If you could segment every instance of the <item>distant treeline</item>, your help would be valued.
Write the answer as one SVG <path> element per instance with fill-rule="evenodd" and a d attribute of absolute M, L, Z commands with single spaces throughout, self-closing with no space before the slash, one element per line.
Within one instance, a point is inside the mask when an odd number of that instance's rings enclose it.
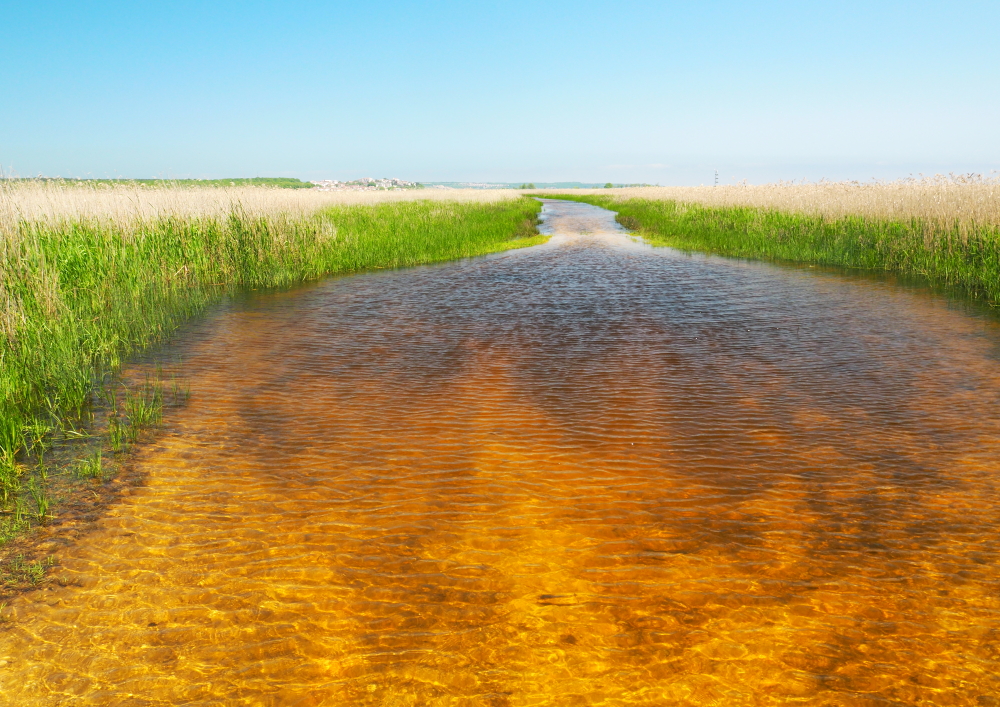
<path fill-rule="evenodd" d="M 155 187 L 174 186 L 198 186 L 217 187 L 240 186 L 261 186 L 297 189 L 315 187 L 313 183 L 293 178 L 260 178 L 198 179 L 101 179 L 55 178 L 39 177 L 37 178 L 18 178 L 17 181 L 32 181 L 57 182 L 70 184 L 77 183 L 88 185 L 102 184 L 117 185 L 139 185 Z"/>

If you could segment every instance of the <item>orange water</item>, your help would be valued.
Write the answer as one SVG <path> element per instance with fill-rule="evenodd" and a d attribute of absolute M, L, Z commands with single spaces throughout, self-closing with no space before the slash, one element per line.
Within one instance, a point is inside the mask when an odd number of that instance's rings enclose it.
<path fill-rule="evenodd" d="M 260 296 L 229 307 L 175 343 L 192 393 L 189 407 L 172 414 L 159 441 L 139 454 L 150 480 L 61 556 L 58 572 L 80 583 L 24 596 L 6 610 L 17 618 L 0 635 L 0 702 L 12 705 L 1000 705 L 1000 494 L 1000 331 L 995 322 L 911 289 L 828 273 L 687 256 L 636 244 L 616 229 L 608 213 L 583 204 L 547 204 L 553 238 L 547 246 L 472 261 L 336 279 L 294 293 Z"/>

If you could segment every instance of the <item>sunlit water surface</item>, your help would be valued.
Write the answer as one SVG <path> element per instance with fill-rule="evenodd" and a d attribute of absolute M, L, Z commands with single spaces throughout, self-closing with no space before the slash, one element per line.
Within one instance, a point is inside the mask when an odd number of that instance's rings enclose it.
<path fill-rule="evenodd" d="M 290 294 L 264 295 L 230 306 L 177 341 L 192 399 L 138 457 L 150 480 L 61 557 L 60 573 L 81 584 L 27 594 L 8 608 L 17 619 L 0 632 L 0 701 L 12 705 L 914 705 L 1000 705 L 1000 567 L 998 563 L 1000 336 L 996 323 L 929 294 L 863 278 L 680 254 L 632 242 L 604 211 L 578 203 L 546 205 L 553 240 L 543 247 L 451 264 L 338 278 Z"/>

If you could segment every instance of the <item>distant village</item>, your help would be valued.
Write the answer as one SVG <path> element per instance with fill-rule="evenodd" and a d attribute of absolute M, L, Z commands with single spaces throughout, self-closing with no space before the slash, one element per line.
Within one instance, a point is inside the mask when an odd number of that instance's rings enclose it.
<path fill-rule="evenodd" d="M 540 188 L 598 188 L 650 186 L 646 184 L 628 184 L 564 182 L 541 183 L 537 185 L 533 183 L 446 182 L 428 183 L 413 182 L 394 178 L 383 178 L 379 179 L 368 177 L 349 181 L 329 180 L 312 181 L 313 188 L 319 191 L 367 191 L 432 188 L 439 189 L 519 189 L 524 190 Z"/>
<path fill-rule="evenodd" d="M 368 191 L 423 188 L 421 184 L 414 182 L 392 178 L 375 179 L 370 177 L 349 181 L 327 180 L 313 181 L 318 191 Z"/>
<path fill-rule="evenodd" d="M 368 177 L 350 181 L 328 180 L 313 181 L 314 188 L 320 191 L 365 191 L 432 188 L 443 189 L 506 189 L 516 185 L 497 183 L 470 182 L 450 183 L 433 183 L 425 185 L 418 182 L 412 182 L 395 178 L 387 178 L 377 179 Z"/>

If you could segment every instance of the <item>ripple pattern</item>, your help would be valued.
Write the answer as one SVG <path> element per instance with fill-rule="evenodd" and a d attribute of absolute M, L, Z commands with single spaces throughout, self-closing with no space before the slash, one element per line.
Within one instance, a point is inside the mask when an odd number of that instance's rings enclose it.
<path fill-rule="evenodd" d="M 11 609 L 18 619 L 0 633 L 0 703 L 14 705 L 446 705 L 512 707 L 543 705 L 1000 705 L 1000 494 L 1000 326 L 939 297 L 863 277 L 686 255 L 637 243 L 616 228 L 610 213 L 587 205 L 549 201 L 545 212 L 553 238 L 546 246 L 444 265 L 338 278 L 291 293 L 250 296 L 175 342 L 193 397 L 138 459 L 150 479 L 60 559 L 71 585 L 22 597 Z"/>

